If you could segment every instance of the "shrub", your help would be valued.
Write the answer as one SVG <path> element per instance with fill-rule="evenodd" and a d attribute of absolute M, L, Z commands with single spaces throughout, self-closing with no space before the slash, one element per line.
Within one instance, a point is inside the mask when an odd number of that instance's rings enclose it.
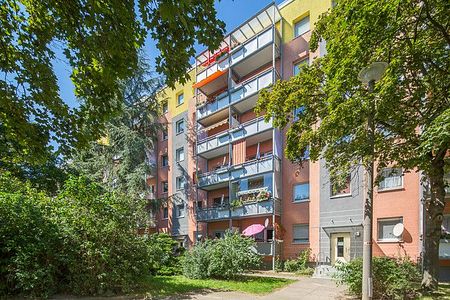
<path fill-rule="evenodd" d="M 420 273 L 416 265 L 408 258 L 398 259 L 386 257 L 373 257 L 373 299 L 413 299 L 417 296 L 420 279 Z M 346 284 L 351 293 L 360 297 L 362 292 L 362 259 L 355 259 L 348 263 L 336 265 L 338 271 L 335 275 L 339 284 Z"/>
<path fill-rule="evenodd" d="M 223 239 L 208 240 L 195 246 L 191 251 L 187 252 L 183 264 L 184 276 L 191 278 L 206 278 L 210 277 L 219 278 L 233 278 L 259 266 L 262 258 L 252 249 L 254 246 L 254 241 L 249 238 L 243 237 L 236 233 L 227 232 Z"/>
<path fill-rule="evenodd" d="M 104 192 L 98 185 L 89 182 L 83 178 L 72 178 L 67 181 L 62 192 L 56 198 L 51 198 L 10 177 L 3 175 L 0 178 L 0 256 L 0 294 L 6 295 L 23 293 L 38 297 L 44 297 L 54 292 L 60 292 L 78 294 L 100 294 L 110 291 L 127 291 L 143 273 L 148 272 L 150 266 L 145 237 L 136 236 L 136 230 L 139 219 L 139 204 L 120 194 Z"/>
<path fill-rule="evenodd" d="M 284 266 L 284 270 L 288 272 L 300 272 L 308 268 L 308 264 L 310 257 L 311 250 L 310 249 L 306 249 L 306 250 L 301 251 L 296 259 L 289 259 L 285 261 Z M 309 271 L 305 271 L 306 274 Z"/>
<path fill-rule="evenodd" d="M 154 234 L 149 236 L 147 241 L 148 245 L 148 250 L 150 265 L 150 273 L 154 275 L 176 275 L 181 274 L 181 264 L 180 260 L 184 252 L 184 248 L 179 248 L 177 242 L 168 234 L 163 233 L 161 234 Z"/>

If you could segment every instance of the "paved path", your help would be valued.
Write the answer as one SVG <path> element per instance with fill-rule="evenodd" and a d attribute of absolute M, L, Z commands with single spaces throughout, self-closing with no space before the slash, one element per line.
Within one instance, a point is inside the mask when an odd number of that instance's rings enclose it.
<path fill-rule="evenodd" d="M 266 300 L 270 299 L 283 300 L 320 300 L 343 299 L 348 299 L 345 295 L 345 288 L 341 286 L 337 287 L 334 281 L 328 279 L 301 277 L 297 281 L 281 289 L 269 294 L 262 296 L 251 295 L 249 294 L 237 292 L 215 292 L 197 295 L 190 295 L 184 299 L 213 300 L 221 299 L 225 300 L 249 300 L 253 299 L 258 300 Z"/>

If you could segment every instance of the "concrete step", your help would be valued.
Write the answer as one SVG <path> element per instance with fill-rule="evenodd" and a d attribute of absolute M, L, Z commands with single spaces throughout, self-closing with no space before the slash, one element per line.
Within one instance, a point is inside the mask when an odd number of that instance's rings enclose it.
<path fill-rule="evenodd" d="M 337 272 L 336 268 L 330 265 L 319 265 L 317 266 L 316 267 L 314 273 L 312 277 L 315 278 L 323 278 L 332 279 L 334 274 Z"/>

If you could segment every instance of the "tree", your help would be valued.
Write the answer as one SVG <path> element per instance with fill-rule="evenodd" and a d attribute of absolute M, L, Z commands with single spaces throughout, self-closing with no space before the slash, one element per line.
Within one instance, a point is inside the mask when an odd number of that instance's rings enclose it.
<path fill-rule="evenodd" d="M 77 148 L 82 147 L 101 136 L 105 122 L 122 108 L 121 82 L 131 77 L 138 65 L 138 52 L 143 46 L 148 34 L 153 38 L 160 53 L 156 60 L 156 70 L 165 75 L 168 85 L 172 86 L 177 81 L 184 83 L 188 77 L 187 71 L 190 67 L 190 58 L 195 54 L 194 43 L 198 42 L 214 49 L 220 44 L 224 31 L 224 23 L 217 18 L 213 0 L 152 1 L 148 0 L 115 0 L 109 1 L 87 0 L 62 1 L 58 0 L 44 1 L 7 0 L 0 2 L 0 168 L 7 169 L 17 163 L 41 163 L 49 158 L 53 149 L 48 143 L 53 140 L 58 143 L 60 152 L 66 154 Z M 61 97 L 53 65 L 62 56 L 71 72 L 70 78 L 74 84 L 75 94 L 80 103 L 79 108 L 70 108 Z"/>
<path fill-rule="evenodd" d="M 346 173 L 351 166 L 360 165 L 367 166 L 371 157 L 366 127 L 368 114 L 373 114 L 376 126 L 374 155 L 379 170 L 389 164 L 395 164 L 409 170 L 422 170 L 430 182 L 430 195 L 424 199 L 426 208 L 425 225 L 425 245 L 423 286 L 430 288 L 437 287 L 438 261 L 438 250 L 444 205 L 445 189 L 444 173 L 449 164 L 446 154 L 450 146 L 450 129 L 449 70 L 450 64 L 449 53 L 450 41 L 448 15 L 449 5 L 447 1 L 435 0 L 380 1 L 376 0 L 341 0 L 338 5 L 323 15 L 316 25 L 311 42 L 311 51 L 317 50 L 319 43 L 326 40 L 327 54 L 315 60 L 310 67 L 305 67 L 299 75 L 283 82 L 279 81 L 269 90 L 262 91 L 256 110 L 267 111 L 266 118 L 274 117 L 274 125 L 278 127 L 288 127 L 286 155 L 291 160 L 301 162 L 308 147 L 311 160 L 325 159 L 332 176 Z M 357 72 L 374 61 L 387 61 L 389 65 L 384 77 L 375 87 L 374 93 L 370 93 L 357 79 Z"/>
<path fill-rule="evenodd" d="M 161 127 L 158 122 L 159 112 L 157 93 L 161 88 L 163 84 L 162 80 L 150 71 L 146 60 L 141 56 L 139 66 L 131 79 L 123 83 L 122 90 L 124 95 L 123 112 L 107 122 L 104 138 L 91 142 L 88 148 L 79 151 L 74 155 L 70 166 L 77 172 L 104 186 L 109 190 L 116 190 L 136 199 L 141 198 L 148 193 L 148 189 L 146 179 L 156 166 L 150 161 L 158 131 Z"/>

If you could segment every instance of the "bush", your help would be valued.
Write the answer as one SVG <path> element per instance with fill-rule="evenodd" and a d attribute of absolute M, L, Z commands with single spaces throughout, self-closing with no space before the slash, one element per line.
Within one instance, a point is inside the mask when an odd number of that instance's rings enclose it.
<path fill-rule="evenodd" d="M 148 250 L 150 265 L 150 273 L 154 275 L 176 275 L 181 274 L 181 259 L 184 252 L 184 248 L 179 248 L 177 242 L 168 234 L 163 233 L 161 234 L 153 234 L 148 237 Z"/>
<path fill-rule="evenodd" d="M 195 246 L 191 251 L 187 252 L 183 261 L 183 272 L 186 277 L 193 278 L 234 278 L 250 270 L 258 267 L 261 261 L 261 257 L 252 249 L 254 246 L 254 241 L 249 238 L 243 237 L 236 233 L 227 232 L 223 239 L 208 240 Z"/>
<path fill-rule="evenodd" d="M 289 259 L 284 262 L 284 270 L 288 272 L 301 272 L 307 269 L 309 269 L 308 266 L 311 251 L 310 249 L 306 249 L 306 250 L 301 251 L 296 259 Z M 311 271 L 305 271 L 304 273 L 308 274 Z"/>
<path fill-rule="evenodd" d="M 373 257 L 373 299 L 413 299 L 417 296 L 420 280 L 420 273 L 416 265 L 408 258 L 398 259 L 386 257 Z M 336 265 L 338 271 L 335 275 L 339 284 L 346 284 L 351 293 L 360 297 L 362 292 L 362 259 L 355 259 L 348 263 Z"/>
<path fill-rule="evenodd" d="M 43 298 L 54 292 L 60 292 L 87 295 L 103 294 L 107 292 L 126 291 L 134 285 L 137 279 L 149 270 L 150 266 L 146 239 L 135 234 L 139 218 L 140 204 L 120 194 L 107 193 L 97 185 L 89 182 L 83 178 L 72 178 L 67 181 L 62 192 L 56 198 L 51 198 L 10 177 L 3 175 L 0 178 L 0 249 L 0 293 L 4 295 L 21 293 Z"/>

